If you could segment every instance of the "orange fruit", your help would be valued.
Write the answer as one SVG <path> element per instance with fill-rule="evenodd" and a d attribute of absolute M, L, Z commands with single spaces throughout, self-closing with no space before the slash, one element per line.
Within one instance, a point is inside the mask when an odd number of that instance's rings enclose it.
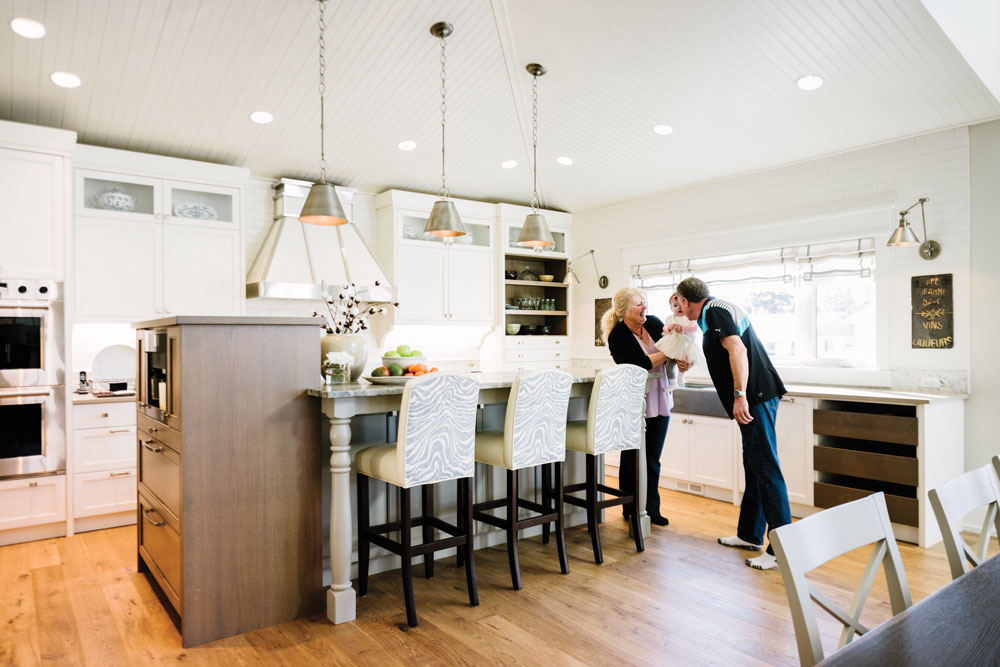
<path fill-rule="evenodd" d="M 414 376 L 422 376 L 426 374 L 426 372 L 422 370 L 419 370 L 414 373 Z"/>
<path fill-rule="evenodd" d="M 440 370 L 436 367 L 431 367 L 433 368 L 430 368 L 429 372 L 437 372 Z"/>

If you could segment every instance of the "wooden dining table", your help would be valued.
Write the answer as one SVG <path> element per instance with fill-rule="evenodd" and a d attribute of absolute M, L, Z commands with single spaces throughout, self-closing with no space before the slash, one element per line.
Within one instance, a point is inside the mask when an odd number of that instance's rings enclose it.
<path fill-rule="evenodd" d="M 897 665 L 911 667 L 926 665 L 1000 665 L 1000 555 L 996 555 L 962 576 L 954 580 L 910 608 L 887 621 L 824 660 L 820 665 L 876 665 L 884 667 Z"/>

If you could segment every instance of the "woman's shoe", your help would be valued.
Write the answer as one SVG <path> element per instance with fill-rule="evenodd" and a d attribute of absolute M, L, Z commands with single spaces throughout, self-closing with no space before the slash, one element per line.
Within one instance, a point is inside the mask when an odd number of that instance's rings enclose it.
<path fill-rule="evenodd" d="M 661 515 L 657 514 L 658 515 L 650 515 L 650 520 L 653 525 L 665 526 L 669 525 L 669 519 Z"/>

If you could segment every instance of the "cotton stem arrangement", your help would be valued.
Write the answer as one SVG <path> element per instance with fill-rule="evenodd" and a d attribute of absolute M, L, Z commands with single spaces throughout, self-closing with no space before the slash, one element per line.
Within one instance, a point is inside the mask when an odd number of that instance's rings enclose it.
<path fill-rule="evenodd" d="M 314 312 L 312 316 L 321 317 L 325 320 L 324 328 L 328 334 L 356 334 L 368 329 L 368 318 L 374 315 L 385 314 L 388 306 L 398 307 L 398 302 L 371 302 L 363 303 L 359 298 L 357 286 L 353 283 L 342 287 L 336 298 L 326 294 L 324 298 L 327 310 L 325 314 Z M 380 283 L 376 281 L 373 286 L 378 287 Z"/>

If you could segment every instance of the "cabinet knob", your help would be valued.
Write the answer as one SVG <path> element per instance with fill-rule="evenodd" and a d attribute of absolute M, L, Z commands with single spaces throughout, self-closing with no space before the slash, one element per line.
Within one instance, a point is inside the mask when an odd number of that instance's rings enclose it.
<path fill-rule="evenodd" d="M 109 413 L 102 413 L 98 415 L 100 419 L 101 418 L 109 418 Z"/>
<path fill-rule="evenodd" d="M 29 488 L 33 488 L 38 486 L 38 483 L 36 482 L 30 482 L 29 484 Z"/>
<path fill-rule="evenodd" d="M 560 356 L 560 353 L 554 353 L 556 354 L 553 356 L 558 357 Z"/>

